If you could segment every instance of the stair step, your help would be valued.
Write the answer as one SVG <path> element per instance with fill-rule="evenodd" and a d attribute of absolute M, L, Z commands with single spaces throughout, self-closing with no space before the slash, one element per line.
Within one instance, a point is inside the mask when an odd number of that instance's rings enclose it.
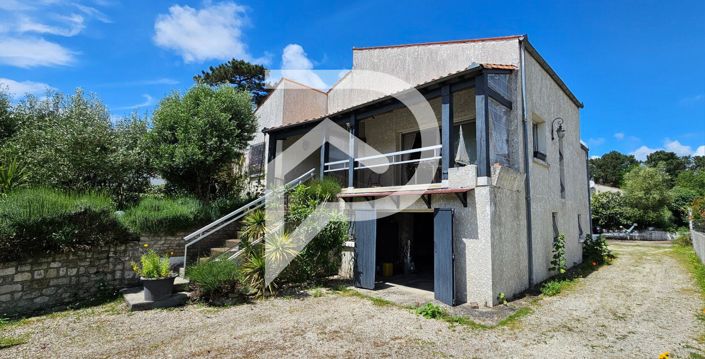
<path fill-rule="evenodd" d="M 190 281 L 187 279 L 180 276 L 175 278 L 174 285 L 174 292 L 188 292 L 189 286 Z"/>
<path fill-rule="evenodd" d="M 225 246 L 229 248 L 233 248 L 239 246 L 240 242 L 241 242 L 240 239 L 227 239 L 225 242 Z"/>
<path fill-rule="evenodd" d="M 231 248 L 225 247 L 216 247 L 210 249 L 210 257 L 213 258 L 214 258 L 220 255 L 229 251 L 230 251 Z"/>

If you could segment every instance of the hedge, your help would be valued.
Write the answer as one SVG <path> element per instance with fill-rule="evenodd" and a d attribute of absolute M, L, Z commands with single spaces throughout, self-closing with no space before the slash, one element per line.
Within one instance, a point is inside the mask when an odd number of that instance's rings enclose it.
<path fill-rule="evenodd" d="M 63 252 L 88 249 L 91 247 L 126 242 L 137 238 L 116 220 L 114 204 L 108 196 L 94 193 L 82 194 L 73 194 L 45 188 L 31 188 L 12 192 L 0 199 L 0 261 L 13 261 L 47 253 Z"/>

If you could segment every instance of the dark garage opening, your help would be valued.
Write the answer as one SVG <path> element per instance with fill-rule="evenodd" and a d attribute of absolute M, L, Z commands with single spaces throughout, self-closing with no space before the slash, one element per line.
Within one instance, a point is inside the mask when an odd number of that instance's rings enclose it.
<path fill-rule="evenodd" d="M 390 283 L 430 291 L 434 290 L 433 278 L 434 266 L 434 233 L 433 228 L 434 224 L 433 213 L 397 213 L 377 220 L 376 254 L 376 277 L 378 281 Z"/>

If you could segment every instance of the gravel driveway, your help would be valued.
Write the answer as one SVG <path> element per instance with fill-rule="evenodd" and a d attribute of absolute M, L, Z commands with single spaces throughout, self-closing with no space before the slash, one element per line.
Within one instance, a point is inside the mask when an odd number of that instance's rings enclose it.
<path fill-rule="evenodd" d="M 481 330 L 420 317 L 408 310 L 390 306 L 378 306 L 365 299 L 334 294 L 298 299 L 277 298 L 254 304 L 221 309 L 193 306 L 178 309 L 128 313 L 117 304 L 38 318 L 7 331 L 2 335 L 28 335 L 28 343 L 0 351 L 0 357 L 11 358 L 72 357 L 329 357 L 570 357 L 583 358 L 606 357 L 633 357 L 656 358 L 661 352 L 670 351 L 672 356 L 686 357 L 691 353 L 703 353 L 703 343 L 698 341 L 705 327 L 696 317 L 703 305 L 693 282 L 686 271 L 669 255 L 670 247 L 628 243 L 612 245 L 619 258 L 610 266 L 604 267 L 583 280 L 569 291 L 554 297 L 546 298 L 533 305 L 534 312 L 513 326 Z"/>

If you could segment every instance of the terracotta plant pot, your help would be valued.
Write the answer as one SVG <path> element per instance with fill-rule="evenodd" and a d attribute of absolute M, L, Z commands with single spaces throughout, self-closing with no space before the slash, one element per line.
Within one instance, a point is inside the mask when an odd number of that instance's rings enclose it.
<path fill-rule="evenodd" d="M 149 278 L 141 278 L 144 288 L 144 299 L 147 301 L 157 301 L 168 297 L 172 294 L 175 277 L 171 277 L 155 279 Z"/>

